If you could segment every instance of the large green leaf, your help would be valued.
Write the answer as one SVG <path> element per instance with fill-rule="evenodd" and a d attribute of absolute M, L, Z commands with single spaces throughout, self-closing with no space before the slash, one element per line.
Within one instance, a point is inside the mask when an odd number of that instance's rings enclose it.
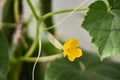
<path fill-rule="evenodd" d="M 64 58 L 57 59 L 53 61 L 48 64 L 45 76 L 45 80 L 120 80 L 120 63 L 113 62 L 109 60 L 103 60 L 105 61 L 101 62 L 98 56 L 88 53 L 84 52 L 83 56 L 80 58 L 73 62 L 68 61 L 68 59 Z"/>
<path fill-rule="evenodd" d="M 6 77 L 7 77 L 8 69 L 8 44 L 6 43 L 8 43 L 6 39 L 1 32 L 0 30 L 0 80 L 7 80 Z"/>
<path fill-rule="evenodd" d="M 111 56 L 120 54 L 120 0 L 100 0 L 95 2 L 89 6 L 89 10 L 82 25 L 84 29 L 86 29 L 92 37 L 92 41 L 98 48 L 98 49 L 101 59 Z"/>

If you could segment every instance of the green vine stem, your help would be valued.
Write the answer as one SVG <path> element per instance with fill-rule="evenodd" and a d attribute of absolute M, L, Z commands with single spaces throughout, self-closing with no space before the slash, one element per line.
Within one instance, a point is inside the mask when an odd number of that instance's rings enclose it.
<path fill-rule="evenodd" d="M 19 14 L 19 0 L 14 0 L 14 11 L 15 17 L 15 21 L 18 22 Z"/>
<path fill-rule="evenodd" d="M 45 56 L 41 57 L 37 58 L 39 57 L 19 57 L 21 58 L 10 57 L 10 63 L 14 63 L 12 64 L 24 62 L 30 63 L 34 63 L 36 60 L 37 59 L 39 60 L 36 62 L 43 62 L 41 63 L 52 61 L 59 58 L 63 57 L 63 54 L 59 53 L 54 55 L 49 56 Z"/>
<path fill-rule="evenodd" d="M 10 63 L 14 63 L 23 62 L 35 62 L 37 58 L 38 57 L 19 57 L 21 58 L 10 57 Z M 60 53 L 57 54 L 49 56 L 45 56 L 41 57 L 38 58 L 38 62 L 48 62 L 56 59 L 59 58 L 63 57 L 64 56 Z"/>
<path fill-rule="evenodd" d="M 30 0 L 26 0 L 34 16 L 37 21 L 39 17 L 38 16 Z"/>
<path fill-rule="evenodd" d="M 25 53 L 25 57 L 27 57 L 31 56 L 35 49 L 38 43 L 39 35 L 40 30 L 39 29 L 41 22 L 37 21 L 36 34 L 35 38 L 30 48 L 26 54 Z"/>
<path fill-rule="evenodd" d="M 48 56 L 40 57 L 38 58 L 38 62 L 48 62 L 56 59 L 59 58 L 63 57 L 63 55 L 59 53 L 59 54 Z M 29 57 L 25 58 L 21 58 L 20 60 L 22 61 L 29 62 L 35 62 L 37 58 L 38 57 Z"/>
<path fill-rule="evenodd" d="M 35 49 L 38 43 L 39 35 L 40 30 L 39 29 L 41 22 L 41 20 L 38 16 L 30 0 L 26 0 L 35 18 L 37 22 L 36 33 L 35 39 L 34 40 L 30 48 L 26 54 L 25 53 L 25 57 L 27 57 L 31 56 Z"/>
<path fill-rule="evenodd" d="M 15 28 L 17 24 L 15 23 L 10 23 L 0 22 L 0 27 L 4 27 Z"/>
<path fill-rule="evenodd" d="M 74 10 L 76 9 L 69 9 L 63 10 L 52 12 L 49 13 L 43 16 L 42 17 L 43 21 L 50 17 L 51 16 L 58 14 L 69 12 L 71 12 L 75 10 L 76 11 L 82 11 L 89 10 L 89 8 L 77 8 L 79 9 Z M 53 26 L 51 27 L 43 27 L 47 30 L 49 30 L 55 28 Z"/>
<path fill-rule="evenodd" d="M 69 12 L 71 12 L 75 9 L 65 9 L 67 10 L 62 10 L 51 12 L 43 16 L 42 19 L 44 20 L 50 17 L 51 16 L 58 14 Z M 89 8 L 80 8 L 78 9 L 74 10 L 76 11 L 82 11 L 89 10 Z"/>

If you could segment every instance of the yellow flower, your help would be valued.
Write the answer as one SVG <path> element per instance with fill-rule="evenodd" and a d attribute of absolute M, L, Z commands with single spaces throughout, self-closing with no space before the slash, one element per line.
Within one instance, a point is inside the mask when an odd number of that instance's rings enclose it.
<path fill-rule="evenodd" d="M 64 52 L 63 53 L 65 57 L 67 55 L 69 60 L 72 61 L 76 60 L 74 59 L 79 57 L 82 56 L 82 51 L 79 47 L 78 49 L 78 40 L 76 39 L 69 39 L 71 40 L 67 40 L 65 44 L 64 43 L 63 48 Z"/>

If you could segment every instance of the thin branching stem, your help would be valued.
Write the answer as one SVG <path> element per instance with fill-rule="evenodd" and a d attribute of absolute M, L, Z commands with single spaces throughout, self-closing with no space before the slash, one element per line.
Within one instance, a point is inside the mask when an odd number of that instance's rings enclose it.
<path fill-rule="evenodd" d="M 50 56 L 46 56 L 40 57 L 38 58 L 38 62 L 48 62 L 54 60 L 63 56 L 63 55 L 59 53 L 59 54 L 52 55 Z M 28 62 L 35 62 L 37 58 L 38 57 L 28 57 L 24 58 L 25 57 L 21 58 L 21 61 Z"/>
<path fill-rule="evenodd" d="M 37 13 L 34 8 L 30 0 L 26 0 L 34 16 L 37 21 L 39 17 L 37 14 Z"/>
<path fill-rule="evenodd" d="M 65 9 L 67 10 L 62 10 L 51 12 L 48 13 L 42 17 L 43 19 L 44 20 L 50 17 L 51 16 L 58 14 L 69 12 L 71 12 L 75 9 Z M 85 11 L 89 9 L 87 8 L 80 8 L 78 9 L 74 10 L 76 11 Z"/>

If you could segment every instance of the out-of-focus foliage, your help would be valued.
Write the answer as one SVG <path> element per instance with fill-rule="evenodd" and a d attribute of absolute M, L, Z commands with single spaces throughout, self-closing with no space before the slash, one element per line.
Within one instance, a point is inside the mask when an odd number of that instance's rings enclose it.
<path fill-rule="evenodd" d="M 6 0 L 6 2 L 3 8 L 2 15 L 2 22 L 5 23 L 15 23 L 14 10 L 14 1 L 12 0 Z M 9 28 L 9 25 L 5 25 L 7 26 L 3 26 L 2 29 L 2 30 L 6 36 L 9 42 L 9 44 L 12 40 L 13 33 L 15 29 L 13 28 Z M 6 27 L 7 27 L 7 28 L 6 29 Z"/>
<path fill-rule="evenodd" d="M 8 41 L 7 41 L 5 36 L 3 35 L 1 31 L 0 32 L 0 80 L 6 80 L 7 78 L 8 68 L 8 64 L 9 60 L 8 57 L 9 59 L 8 52 Z"/>
<path fill-rule="evenodd" d="M 74 62 L 70 62 L 68 59 L 64 58 L 57 59 L 51 62 L 47 65 L 47 68 L 45 76 L 45 80 L 119 80 L 120 78 L 119 73 L 120 75 L 120 63 L 117 63 L 110 60 L 105 60 L 101 62 L 98 56 L 90 53 L 88 52 L 83 52 L 83 57 L 79 58 L 75 61 Z"/>

